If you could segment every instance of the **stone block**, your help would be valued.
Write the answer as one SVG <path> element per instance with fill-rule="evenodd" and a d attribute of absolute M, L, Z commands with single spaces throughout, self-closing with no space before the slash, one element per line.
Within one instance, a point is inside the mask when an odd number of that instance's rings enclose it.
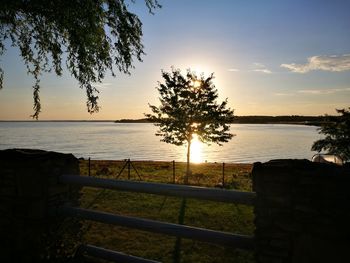
<path fill-rule="evenodd" d="M 286 262 L 286 261 L 278 257 L 276 257 L 265 255 L 259 255 L 257 258 L 257 262 L 262 263 L 282 263 Z"/>
<path fill-rule="evenodd" d="M 293 263 L 309 263 L 332 262 L 350 262 L 350 256 L 348 252 L 349 248 L 349 243 L 341 242 L 334 240 L 330 240 L 318 238 L 311 235 L 304 234 L 299 236 L 295 241 L 295 247 L 293 257 Z"/>
<path fill-rule="evenodd" d="M 275 160 L 265 163 L 254 164 L 253 175 L 253 187 L 257 194 L 256 206 L 254 210 L 256 227 L 255 233 L 257 248 L 256 254 L 257 262 L 272 262 L 276 259 L 282 262 L 308 262 L 312 263 L 339 262 L 350 262 L 349 256 L 346 252 L 346 248 L 350 247 L 350 211 L 349 207 L 350 195 L 350 165 L 340 166 L 329 164 L 312 163 L 306 160 Z"/>
<path fill-rule="evenodd" d="M 16 149 L 0 151 L 0 210 L 1 214 L 0 225 L 1 240 L 6 240 L 7 244 L 0 243 L 1 262 L 39 262 L 42 256 L 51 251 L 49 246 L 53 240 L 63 238 L 62 233 L 55 232 L 63 222 L 48 212 L 52 209 L 55 209 L 58 205 L 68 201 L 79 203 L 79 200 L 69 200 L 69 198 L 74 198 L 80 196 L 77 194 L 72 194 L 71 191 L 79 191 L 79 188 L 71 188 L 58 183 L 59 176 L 66 173 L 73 174 L 79 174 L 79 164 L 77 159 L 73 155 L 42 151 L 40 150 Z"/>
<path fill-rule="evenodd" d="M 271 240 L 269 244 L 270 244 L 271 247 L 273 247 L 287 250 L 288 252 L 291 247 L 291 242 L 289 240 L 281 239 L 275 239 Z"/>
<path fill-rule="evenodd" d="M 289 258 L 290 256 L 289 250 L 287 249 L 282 249 L 269 246 L 265 246 L 267 247 L 262 248 L 262 253 L 263 255 L 274 256 L 274 257 L 283 259 L 284 258 Z"/>

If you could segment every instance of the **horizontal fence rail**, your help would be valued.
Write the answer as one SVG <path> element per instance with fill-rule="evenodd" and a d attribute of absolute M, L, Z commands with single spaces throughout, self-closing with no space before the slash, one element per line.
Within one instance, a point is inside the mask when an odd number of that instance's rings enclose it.
<path fill-rule="evenodd" d="M 254 238 L 250 236 L 234 234 L 194 227 L 162 222 L 158 221 L 127 216 L 122 216 L 104 212 L 99 212 L 92 210 L 68 206 L 64 206 L 58 209 L 58 212 L 66 216 L 74 217 L 89 220 L 137 229 L 179 237 L 192 239 L 204 242 L 217 244 L 230 247 L 250 250 L 254 248 Z"/>
<path fill-rule="evenodd" d="M 171 196 L 193 198 L 213 201 L 244 204 L 247 205 L 253 205 L 256 196 L 254 192 L 247 192 L 231 190 L 220 189 L 181 185 L 167 184 L 143 182 L 128 181 L 120 180 L 99 178 L 75 175 L 62 175 L 59 179 L 61 183 L 72 184 L 82 186 L 87 186 L 101 188 L 118 190 L 135 192 Z"/>
<path fill-rule="evenodd" d="M 145 259 L 138 257 L 133 256 L 107 249 L 98 247 L 91 245 L 82 245 L 78 248 L 80 253 L 85 253 L 91 256 L 102 259 L 117 262 L 140 263 L 160 263 L 160 262 L 152 260 Z"/>

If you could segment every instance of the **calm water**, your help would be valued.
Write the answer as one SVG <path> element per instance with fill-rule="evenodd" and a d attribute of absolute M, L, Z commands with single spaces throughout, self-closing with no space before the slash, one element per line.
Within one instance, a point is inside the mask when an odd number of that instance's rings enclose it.
<path fill-rule="evenodd" d="M 0 122 L 0 149 L 15 148 L 31 148 L 49 150 L 67 153 L 72 153 L 77 157 L 82 157 L 96 159 L 123 159 L 130 158 L 134 160 L 144 160 L 185 161 L 186 155 L 186 146 L 175 146 L 161 142 L 159 137 L 154 136 L 156 129 L 152 124 L 118 124 L 110 122 L 95 123 L 91 122 Z M 289 158 L 303 158 L 310 159 L 314 153 L 310 151 L 312 143 L 320 137 L 315 127 L 298 125 L 233 124 L 230 129 L 236 136 L 228 143 L 221 147 L 216 145 L 206 146 L 195 141 L 193 145 L 192 158 L 193 162 L 230 162 L 249 163 L 257 161 L 267 161 L 272 159 Z"/>

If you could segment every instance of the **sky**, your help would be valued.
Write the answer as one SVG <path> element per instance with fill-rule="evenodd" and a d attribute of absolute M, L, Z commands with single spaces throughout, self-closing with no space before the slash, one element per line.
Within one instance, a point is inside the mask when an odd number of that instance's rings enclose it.
<path fill-rule="evenodd" d="M 143 24 L 143 40 L 145 55 L 142 62 L 135 62 L 130 76 L 118 72 L 115 78 L 109 75 L 97 86 L 100 90 L 100 112 L 91 115 L 87 113 L 85 91 L 80 89 L 77 81 L 65 70 L 61 78 L 51 73 L 44 74 L 41 78 L 41 93 L 42 109 L 40 120 L 113 120 L 127 118 L 138 119 L 150 112 L 148 103 L 158 105 L 157 82 L 162 81 L 161 70 L 170 71 L 172 66 L 180 69 L 185 73 L 187 69 L 208 75 L 214 73 L 214 83 L 219 93 L 220 100 L 227 98 L 236 115 L 313 115 L 336 114 L 335 109 L 350 107 L 350 0 L 219 0 L 158 0 L 163 8 L 155 10 L 155 15 L 150 14 L 142 1 L 130 5 L 131 10 L 139 16 Z M 0 59 L 1 66 L 5 72 L 4 87 L 0 92 L 0 120 L 28 120 L 33 112 L 32 87 L 34 80 L 27 73 L 17 49 L 8 46 L 6 52 Z"/>

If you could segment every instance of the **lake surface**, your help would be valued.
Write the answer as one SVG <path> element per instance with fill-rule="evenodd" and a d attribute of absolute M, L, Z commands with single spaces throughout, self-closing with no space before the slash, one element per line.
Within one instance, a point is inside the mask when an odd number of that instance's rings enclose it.
<path fill-rule="evenodd" d="M 154 135 L 156 129 L 154 125 L 145 123 L 139 124 L 131 124 L 107 122 L 0 122 L 0 149 L 17 148 L 26 148 L 41 149 L 66 153 L 73 153 L 76 157 L 80 157 L 96 159 L 117 160 L 129 158 L 133 160 L 186 161 L 186 147 L 168 144 L 160 141 L 160 137 Z M 289 158 L 310 159 L 315 153 L 310 150 L 312 143 L 322 137 L 317 132 L 317 127 L 312 126 L 271 124 L 233 124 L 230 131 L 235 135 L 231 141 L 220 147 L 216 145 L 207 146 L 195 141 L 193 144 L 191 157 L 194 162 L 225 162 L 248 163 L 259 161 L 263 162 L 273 159 Z"/>

